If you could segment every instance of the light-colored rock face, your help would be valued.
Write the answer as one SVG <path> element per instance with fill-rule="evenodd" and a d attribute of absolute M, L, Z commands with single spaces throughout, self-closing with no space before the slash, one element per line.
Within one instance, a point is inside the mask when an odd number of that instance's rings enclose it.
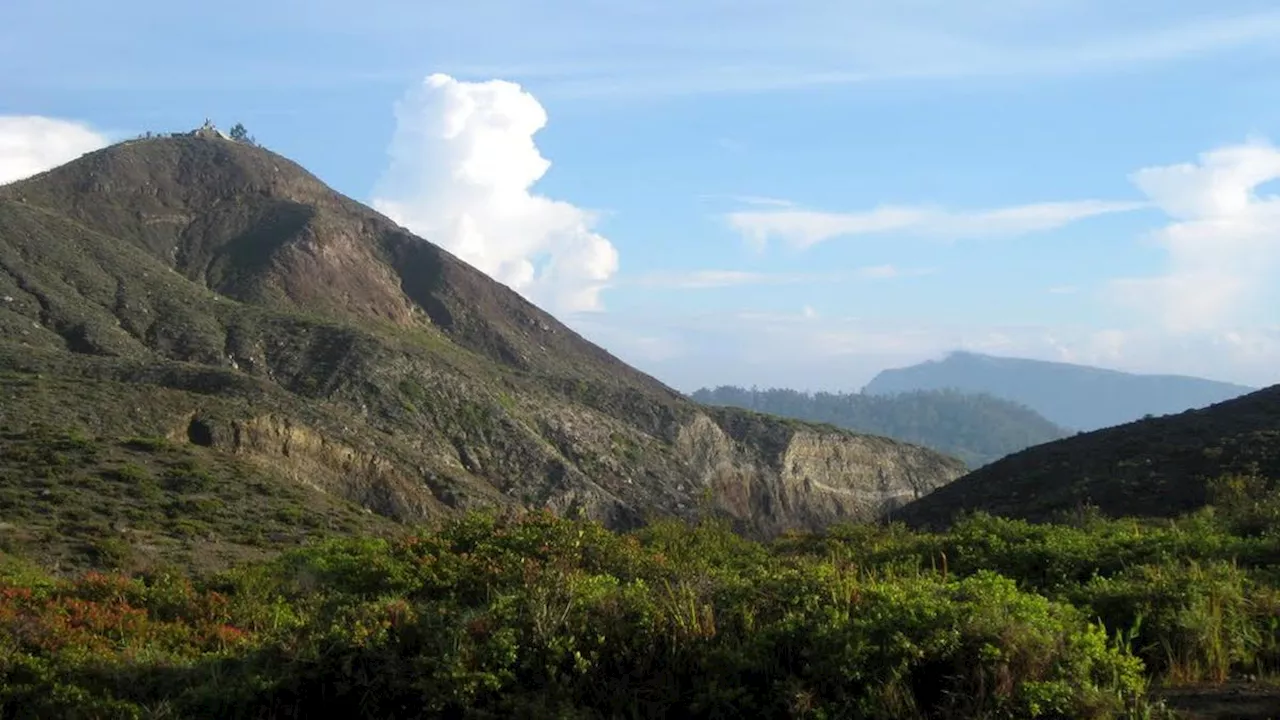
<path fill-rule="evenodd" d="M 439 497 L 437 489 L 393 456 L 357 449 L 285 417 L 265 415 L 193 432 L 203 420 L 190 415 L 174 425 L 171 438 L 205 442 L 254 461 L 266 470 L 411 523 L 471 507 L 544 507 L 563 514 L 578 514 L 618 528 L 631 527 L 656 514 L 692 518 L 709 512 L 730 518 L 741 531 L 766 538 L 790 530 L 818 530 L 832 523 L 874 521 L 886 512 L 958 477 L 962 464 L 930 451 L 882 438 L 788 428 L 767 451 L 734 439 L 708 414 L 698 413 L 680 426 L 666 452 L 654 441 L 602 416 L 590 417 L 578 411 L 547 425 L 546 438 L 530 433 L 525 438 L 537 448 L 521 447 L 517 438 L 483 450 L 486 463 L 509 468 L 512 464 L 494 454 L 515 453 L 541 469 L 518 476 L 491 476 L 474 457 L 465 463 L 450 455 L 433 455 L 441 467 L 447 463 L 458 478 L 470 474 L 474 487 L 505 490 Z M 482 453 L 461 447 L 459 457 Z"/>
<path fill-rule="evenodd" d="M 794 436 L 782 460 L 781 485 L 793 506 L 801 510 L 802 519 L 820 523 L 841 519 L 864 520 L 874 519 L 959 477 L 964 470 L 961 464 L 921 448 L 873 436 L 851 436 L 802 432 Z"/>
<path fill-rule="evenodd" d="M 212 426 L 197 416 L 192 416 L 168 433 L 171 440 L 206 444 L 244 457 L 274 474 L 356 503 L 390 517 L 401 519 L 427 518 L 447 510 L 430 493 L 421 492 L 422 482 L 410 478 L 392 462 L 377 454 L 358 450 L 287 418 L 273 415 L 262 415 L 231 423 L 225 427 Z"/>
<path fill-rule="evenodd" d="M 963 464 L 930 451 L 883 438 L 806 430 L 788 432 L 776 455 L 761 454 L 757 447 L 735 442 L 717 423 L 701 413 L 681 429 L 676 448 L 696 473 L 697 486 L 707 492 L 713 506 L 733 518 L 754 534 L 769 536 L 788 530 L 816 530 L 835 522 L 875 521 L 891 510 L 961 476 Z"/>

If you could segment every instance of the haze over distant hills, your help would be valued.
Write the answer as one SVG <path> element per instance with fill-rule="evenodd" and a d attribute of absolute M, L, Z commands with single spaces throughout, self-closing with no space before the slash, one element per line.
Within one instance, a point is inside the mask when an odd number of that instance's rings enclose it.
<path fill-rule="evenodd" d="M 853 393 L 806 393 L 784 389 L 760 390 L 721 386 L 713 389 L 704 388 L 692 393 L 691 398 L 706 404 L 730 406 L 809 421 L 827 423 L 858 432 L 876 434 L 929 447 L 961 459 L 972 469 L 1024 448 L 1065 437 L 1068 433 L 1025 406 L 984 394 L 967 394 L 952 390 L 918 391 L 884 396 Z"/>
<path fill-rule="evenodd" d="M 921 390 L 951 389 L 988 394 L 1026 405 L 1054 423 L 1073 430 L 1092 430 L 1133 421 L 1148 415 L 1165 415 L 1203 407 L 1252 392 L 1255 388 L 1199 378 L 1171 375 L 1145 375 L 1065 363 L 1002 357 L 957 351 L 938 361 L 930 361 L 907 367 L 882 371 L 864 387 L 865 394 L 881 395 Z"/>

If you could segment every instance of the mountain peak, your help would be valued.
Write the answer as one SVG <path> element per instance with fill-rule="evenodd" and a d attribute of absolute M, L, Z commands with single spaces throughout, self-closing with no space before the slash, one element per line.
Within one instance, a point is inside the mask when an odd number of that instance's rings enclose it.
<path fill-rule="evenodd" d="M 959 476 L 960 462 L 916 446 L 725 410 L 707 410 L 594 345 L 512 291 L 384 216 L 332 190 L 305 169 L 274 153 L 203 127 L 190 134 L 125 141 L 0 191 L 0 368 L 56 378 L 59 385 L 0 405 L 0 427 L 53 419 L 103 432 L 164 436 L 239 455 L 396 518 L 419 520 L 452 509 L 480 506 L 574 508 L 618 526 L 652 514 L 690 514 L 709 492 L 717 509 L 759 534 L 841 520 L 866 519 Z"/>
<path fill-rule="evenodd" d="M 0 197 L 58 214 L 84 226 L 134 245 L 190 280 L 201 283 L 217 293 L 236 300 L 407 324 L 413 313 L 396 278 L 379 255 L 379 240 L 400 230 L 394 224 L 332 190 L 298 164 L 258 146 L 227 139 L 208 126 L 187 134 L 127 141 L 96 151 L 58 168 L 3 188 Z"/>
<path fill-rule="evenodd" d="M 103 148 L 39 175 L 12 184 L 0 190 L 5 195 L 34 202 L 55 200 L 65 203 L 111 202 L 145 209 L 151 207 L 203 209 L 207 204 L 241 195 L 264 195 L 281 199 L 314 202 L 335 194 L 313 175 L 294 162 L 260 146 L 232 140 L 209 124 L 188 133 L 133 139 Z"/>

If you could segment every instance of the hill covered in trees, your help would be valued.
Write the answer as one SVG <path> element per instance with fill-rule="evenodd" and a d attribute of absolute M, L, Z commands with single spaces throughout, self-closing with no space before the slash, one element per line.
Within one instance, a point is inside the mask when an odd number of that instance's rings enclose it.
<path fill-rule="evenodd" d="M 885 395 L 850 393 L 807 393 L 785 389 L 745 389 L 729 385 L 711 389 L 701 389 L 692 394 L 692 398 L 702 403 L 748 409 L 764 413 L 814 422 L 826 423 L 857 432 L 875 434 L 925 446 L 961 459 L 971 468 L 978 467 L 1025 448 L 1065 437 L 1068 433 L 1025 406 L 988 395 L 946 390 L 919 391 Z"/>

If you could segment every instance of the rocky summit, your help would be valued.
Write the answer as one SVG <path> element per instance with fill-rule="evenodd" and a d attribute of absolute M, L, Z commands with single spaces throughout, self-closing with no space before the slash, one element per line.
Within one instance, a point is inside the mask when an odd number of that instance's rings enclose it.
<path fill-rule="evenodd" d="M 735 410 L 705 408 L 620 361 L 505 287 L 380 214 L 332 190 L 303 168 L 265 149 L 207 132 L 121 143 L 0 190 L 0 426 L 7 447 L 64 434 L 120 448 L 155 442 L 209 459 L 210 473 L 237 467 L 231 477 L 265 477 L 400 521 L 421 522 L 471 508 L 546 508 L 628 528 L 656 516 L 725 515 L 743 532 L 767 537 L 789 529 L 816 529 L 834 521 L 873 519 L 958 477 L 963 466 L 952 458 L 905 443 Z M 0 475 L 18 503 L 30 508 L 63 491 L 59 487 L 19 487 L 16 472 Z"/>

